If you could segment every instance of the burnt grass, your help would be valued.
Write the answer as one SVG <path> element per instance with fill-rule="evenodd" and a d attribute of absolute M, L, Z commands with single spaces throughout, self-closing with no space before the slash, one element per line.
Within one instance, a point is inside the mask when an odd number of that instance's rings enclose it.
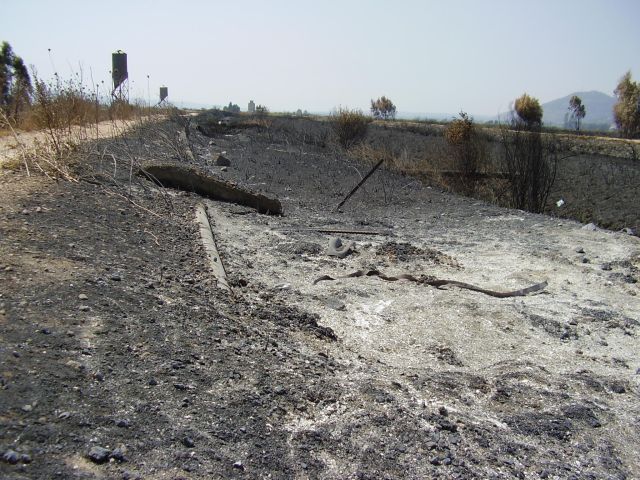
<path fill-rule="evenodd" d="M 333 353 L 341 344 L 333 331 L 317 324 L 317 317 L 267 295 L 261 302 L 223 295 L 212 283 L 192 213 L 199 196 L 188 192 L 162 193 L 146 180 L 135 177 L 131 191 L 125 151 L 143 161 L 191 162 L 251 188 L 282 199 L 286 215 L 298 215 L 305 226 L 314 226 L 316 213 L 333 208 L 366 170 L 366 166 L 333 147 L 325 124 L 278 120 L 268 126 L 213 127 L 200 117 L 188 127 L 195 160 L 189 160 L 150 127 L 92 146 L 97 152 L 107 147 L 121 162 L 115 173 L 97 155 L 80 157 L 79 184 L 8 172 L 0 177 L 0 366 L 0 474 L 1 478 L 355 478 L 630 478 L 637 468 L 624 463 L 605 428 L 612 419 L 605 406 L 609 395 L 630 395 L 630 387 L 586 372 L 577 378 L 558 378 L 524 361 L 492 376 L 473 375 L 450 368 L 459 364 L 452 352 L 441 352 L 444 367 L 408 373 L 402 383 L 385 380 L 385 365 Z M 393 219 L 418 202 L 437 204 L 440 211 L 459 210 L 466 200 L 423 185 L 408 175 L 385 171 L 368 182 L 342 215 L 361 228 L 393 228 Z M 456 411 L 414 402 L 415 392 L 442 394 L 470 408 Z M 431 254 L 389 244 L 381 254 L 404 256 Z M 232 148 L 228 172 L 214 166 L 215 154 Z M 555 336 L 565 333 L 554 322 L 536 318 L 530 320 Z M 155 127 L 173 135 L 183 127 L 169 122 Z M 106 458 L 91 459 L 89 453 L 94 446 L 106 448 Z M 314 415 L 324 416 L 321 426 L 311 421 Z M 493 421 L 480 421 L 486 413 Z"/>

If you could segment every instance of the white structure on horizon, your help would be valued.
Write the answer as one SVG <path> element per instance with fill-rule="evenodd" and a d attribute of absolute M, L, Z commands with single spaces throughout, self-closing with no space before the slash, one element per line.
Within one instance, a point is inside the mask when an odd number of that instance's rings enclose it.
<path fill-rule="evenodd" d="M 255 113 L 255 108 L 256 110 L 255 104 L 253 100 L 250 100 L 248 104 L 248 112 L 251 113 Z"/>

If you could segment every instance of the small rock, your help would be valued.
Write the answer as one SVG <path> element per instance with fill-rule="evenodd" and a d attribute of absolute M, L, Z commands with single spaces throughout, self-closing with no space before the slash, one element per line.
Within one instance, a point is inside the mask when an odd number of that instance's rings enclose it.
<path fill-rule="evenodd" d="M 584 248 L 582 247 L 577 247 L 575 250 L 575 252 L 580 254 L 585 253 Z"/>
<path fill-rule="evenodd" d="M 174 383 L 174 387 L 178 390 L 186 390 L 188 389 L 187 385 L 180 383 Z"/>
<path fill-rule="evenodd" d="M 46 335 L 50 335 L 52 333 L 51 329 L 45 327 L 41 329 L 41 333 L 45 334 Z"/>
<path fill-rule="evenodd" d="M 612 267 L 610 263 L 604 263 L 601 265 L 601 269 L 605 271 L 611 271 L 612 269 Z"/>
<path fill-rule="evenodd" d="M 581 228 L 584 230 L 591 231 L 597 231 L 598 229 L 598 228 L 594 223 L 590 223 L 585 225 Z"/>
<path fill-rule="evenodd" d="M 95 463 L 100 464 L 104 463 L 108 461 L 111 453 L 111 451 L 105 448 L 98 446 L 93 446 L 90 450 L 87 456 L 89 459 Z"/>
<path fill-rule="evenodd" d="M 448 417 L 448 411 L 445 406 L 441 406 L 439 409 L 439 414 L 446 417 L 447 415 Z"/>
<path fill-rule="evenodd" d="M 23 209 L 21 213 L 24 215 L 29 215 L 29 213 L 30 213 L 28 209 Z"/>
<path fill-rule="evenodd" d="M 150 386 L 154 386 L 158 385 L 158 383 L 156 379 L 154 378 L 150 378 L 152 379 L 149 379 L 148 383 Z"/>
<path fill-rule="evenodd" d="M 187 447 L 187 448 L 191 448 L 194 447 L 195 443 L 193 439 L 190 437 L 184 437 L 182 440 L 183 445 Z"/>
<path fill-rule="evenodd" d="M 117 427 L 126 428 L 130 427 L 130 421 L 126 419 L 119 419 L 115 421 Z"/>
<path fill-rule="evenodd" d="M 281 386 L 276 386 L 274 389 L 274 393 L 277 395 L 282 395 L 286 394 L 287 391 L 285 387 Z"/>
<path fill-rule="evenodd" d="M 22 408 L 21 407 L 22 411 L 27 412 L 27 413 L 32 411 L 33 409 L 32 405 L 28 404 L 26 404 Z"/>
<path fill-rule="evenodd" d="M 90 310 L 90 307 L 86 305 L 81 305 L 77 308 L 81 311 L 85 312 Z"/>
<path fill-rule="evenodd" d="M 32 459 L 30 455 L 26 454 L 22 454 L 20 457 L 20 461 L 25 464 L 28 464 L 32 462 Z"/>
<path fill-rule="evenodd" d="M 231 165 L 231 163 L 229 159 L 225 157 L 221 154 L 219 154 L 216 159 L 215 161 L 215 165 L 227 167 Z"/>
<path fill-rule="evenodd" d="M 79 294 L 78 297 L 78 299 L 83 300 L 87 300 L 88 298 L 89 297 L 85 294 Z"/>
<path fill-rule="evenodd" d="M 234 469 L 235 468 L 241 470 L 245 470 L 245 468 L 242 462 L 238 461 L 233 464 Z"/>
<path fill-rule="evenodd" d="M 124 462 L 126 461 L 125 452 L 123 448 L 116 448 L 111 452 L 110 457 L 111 458 L 119 462 Z"/>
<path fill-rule="evenodd" d="M 584 264 L 589 263 L 589 259 L 587 257 L 583 257 L 581 260 L 582 263 Z"/>
<path fill-rule="evenodd" d="M 431 458 L 430 461 L 431 464 L 437 466 L 441 465 L 441 463 L 442 463 L 440 458 L 436 456 L 436 457 Z"/>
<path fill-rule="evenodd" d="M 121 275 L 116 273 L 117 274 L 112 274 L 109 278 L 113 281 L 121 281 L 122 279 Z"/>
<path fill-rule="evenodd" d="M 12 450 L 7 450 L 3 455 L 2 460 L 10 464 L 17 464 L 20 458 L 19 454 L 16 452 Z"/>
<path fill-rule="evenodd" d="M 327 307 L 337 311 L 345 311 L 347 306 L 343 303 L 335 299 L 331 298 L 330 298 L 326 300 L 325 304 Z"/>
<path fill-rule="evenodd" d="M 618 382 L 613 382 L 610 386 L 612 392 L 619 394 L 621 394 L 626 393 L 626 389 L 624 385 L 622 383 Z"/>
<path fill-rule="evenodd" d="M 228 171 L 228 167 L 225 166 L 220 169 L 222 173 L 223 172 L 227 172 Z"/>

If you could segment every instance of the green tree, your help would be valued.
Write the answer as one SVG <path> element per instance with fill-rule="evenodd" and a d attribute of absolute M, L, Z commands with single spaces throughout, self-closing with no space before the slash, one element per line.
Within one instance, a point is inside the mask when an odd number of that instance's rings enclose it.
<path fill-rule="evenodd" d="M 371 113 L 374 118 L 383 120 L 394 119 L 396 115 L 396 107 L 391 100 L 383 96 L 375 100 L 371 99 Z"/>
<path fill-rule="evenodd" d="M 30 104 L 33 90 L 31 79 L 27 69 L 22 58 L 14 54 L 13 50 L 9 43 L 5 41 L 0 47 L 0 105 L 6 116 L 16 121 L 20 113 L 23 110 Z"/>
<path fill-rule="evenodd" d="M 580 129 L 580 123 L 582 119 L 586 116 L 586 110 L 584 105 L 580 97 L 573 95 L 569 102 L 569 109 L 571 112 L 571 117 L 575 120 L 576 130 L 579 131 Z"/>
<path fill-rule="evenodd" d="M 514 108 L 518 118 L 521 120 L 528 129 L 541 128 L 543 111 L 538 99 L 530 96 L 525 92 L 523 95 L 515 100 Z"/>
<path fill-rule="evenodd" d="M 620 80 L 614 92 L 618 100 L 613 109 L 615 124 L 623 136 L 629 138 L 640 137 L 640 83 L 632 81 L 630 70 Z"/>

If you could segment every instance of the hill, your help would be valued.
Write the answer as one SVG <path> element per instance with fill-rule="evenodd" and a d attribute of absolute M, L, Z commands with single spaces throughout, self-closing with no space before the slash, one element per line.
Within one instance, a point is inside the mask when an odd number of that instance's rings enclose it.
<path fill-rule="evenodd" d="M 580 97 L 586 109 L 586 115 L 583 121 L 583 125 L 600 125 L 601 128 L 608 128 L 613 122 L 613 107 L 616 101 L 614 97 L 598 91 L 592 91 L 588 92 L 576 92 L 563 97 L 543 104 L 542 107 L 544 112 L 543 121 L 546 125 L 553 125 L 564 126 L 565 124 L 565 115 L 569 114 L 569 100 L 574 95 Z M 570 122 L 570 116 L 566 117 Z"/>

